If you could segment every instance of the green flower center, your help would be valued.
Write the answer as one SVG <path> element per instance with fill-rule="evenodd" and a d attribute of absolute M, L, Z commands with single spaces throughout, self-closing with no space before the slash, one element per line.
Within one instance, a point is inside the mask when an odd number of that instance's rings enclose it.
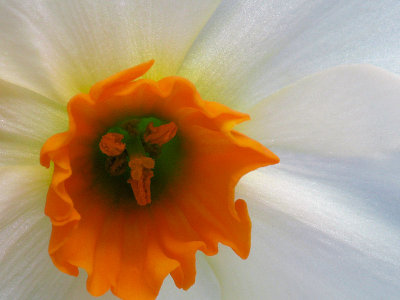
<path fill-rule="evenodd" d="M 123 203 L 136 203 L 142 206 L 150 204 L 152 200 L 157 200 L 170 181 L 174 179 L 181 169 L 182 147 L 175 123 L 165 121 L 155 117 L 127 118 L 108 129 L 99 139 L 96 147 L 95 164 L 99 186 L 104 192 L 111 193 L 114 204 Z"/>

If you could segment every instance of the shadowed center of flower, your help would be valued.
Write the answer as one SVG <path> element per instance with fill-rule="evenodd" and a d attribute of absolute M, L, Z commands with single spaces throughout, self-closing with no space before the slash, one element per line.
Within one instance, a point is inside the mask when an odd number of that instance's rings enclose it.
<path fill-rule="evenodd" d="M 127 181 L 131 186 L 136 201 L 138 205 L 143 206 L 151 203 L 151 179 L 154 175 L 155 160 L 160 157 L 162 146 L 172 140 L 175 136 L 177 132 L 177 125 L 173 122 L 157 126 L 153 126 L 155 122 L 159 124 L 163 121 L 156 118 L 143 118 L 139 119 L 135 118 L 128 121 L 119 126 L 115 126 L 109 129 L 107 133 L 102 136 L 99 145 L 100 150 L 105 156 L 105 169 L 110 175 L 123 177 L 129 171 L 129 178 Z"/>

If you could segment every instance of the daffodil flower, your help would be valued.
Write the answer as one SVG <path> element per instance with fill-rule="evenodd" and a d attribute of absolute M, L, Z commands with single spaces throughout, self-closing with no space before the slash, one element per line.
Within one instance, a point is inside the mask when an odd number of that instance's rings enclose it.
<path fill-rule="evenodd" d="M 101 299 L 153 299 L 185 299 L 396 299 L 400 297 L 400 246 L 399 169 L 400 81 L 398 65 L 400 5 L 395 1 L 295 1 L 15 1 L 0 3 L 0 136 L 1 140 L 0 163 L 0 299 L 88 299 L 106 293 Z M 236 183 L 243 174 L 256 168 L 277 162 L 277 157 L 263 146 L 269 148 L 281 158 L 280 164 L 251 172 Z M 252 221 L 251 255 L 245 260 L 250 248 L 250 225 L 246 204 Z M 359 65 L 334 66 L 346 63 L 363 63 Z"/>

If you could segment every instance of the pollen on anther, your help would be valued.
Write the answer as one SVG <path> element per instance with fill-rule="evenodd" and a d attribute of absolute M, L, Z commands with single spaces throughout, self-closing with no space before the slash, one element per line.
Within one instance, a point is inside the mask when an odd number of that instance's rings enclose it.
<path fill-rule="evenodd" d="M 109 156 L 117 156 L 121 154 L 125 150 L 126 146 L 122 141 L 124 137 L 122 134 L 116 133 L 107 133 L 102 137 L 100 142 L 99 145 L 101 151 L 105 154 Z"/>
<path fill-rule="evenodd" d="M 176 134 L 178 129 L 175 123 L 173 122 L 169 122 L 171 123 L 166 124 L 156 127 L 153 126 L 153 123 L 149 123 L 145 133 L 144 138 L 145 142 L 151 144 L 155 144 L 159 146 L 161 146 L 171 140 Z"/>

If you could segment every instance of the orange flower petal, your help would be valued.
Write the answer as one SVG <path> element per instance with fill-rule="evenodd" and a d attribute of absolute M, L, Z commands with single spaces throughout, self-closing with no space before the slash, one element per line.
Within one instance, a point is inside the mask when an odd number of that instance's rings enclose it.
<path fill-rule="evenodd" d="M 242 200 L 234 201 L 234 190 L 239 179 L 246 173 L 259 167 L 276 163 L 280 160 L 262 145 L 233 130 L 234 125 L 249 119 L 248 115 L 234 111 L 218 103 L 204 101 L 190 82 L 180 77 L 168 77 L 157 82 L 143 79 L 135 80 L 149 69 L 153 62 L 146 63 L 117 74 L 93 86 L 89 95 L 81 94 L 71 99 L 68 105 L 70 124 L 68 132 L 55 135 L 46 142 L 41 151 L 41 163 L 47 168 L 52 160 L 55 167 L 46 202 L 46 213 L 52 221 L 53 229 L 49 247 L 49 253 L 54 263 L 62 272 L 77 276 L 79 267 L 85 269 L 88 274 L 87 288 L 91 294 L 98 296 L 111 289 L 114 294 L 123 299 L 155 299 L 166 276 L 171 273 L 177 287 L 187 289 L 195 282 L 195 254 L 199 249 L 209 256 L 218 253 L 218 242 L 230 246 L 241 258 L 249 256 L 251 223 L 248 215 L 246 203 Z M 173 165 L 173 172 L 166 177 L 166 182 L 157 194 L 151 193 L 151 205 L 148 197 L 143 198 L 148 205 L 142 206 L 136 202 L 130 186 L 125 179 L 107 173 L 103 164 L 99 163 L 98 145 L 101 138 L 108 129 L 130 118 L 138 118 L 152 116 L 175 124 L 177 131 L 169 129 L 155 138 L 156 142 L 166 141 L 163 137 L 175 136 L 179 141 L 180 163 Z M 160 180 L 158 165 L 159 159 L 143 158 L 135 162 L 132 156 L 130 180 L 141 180 L 143 190 L 153 190 Z"/>

